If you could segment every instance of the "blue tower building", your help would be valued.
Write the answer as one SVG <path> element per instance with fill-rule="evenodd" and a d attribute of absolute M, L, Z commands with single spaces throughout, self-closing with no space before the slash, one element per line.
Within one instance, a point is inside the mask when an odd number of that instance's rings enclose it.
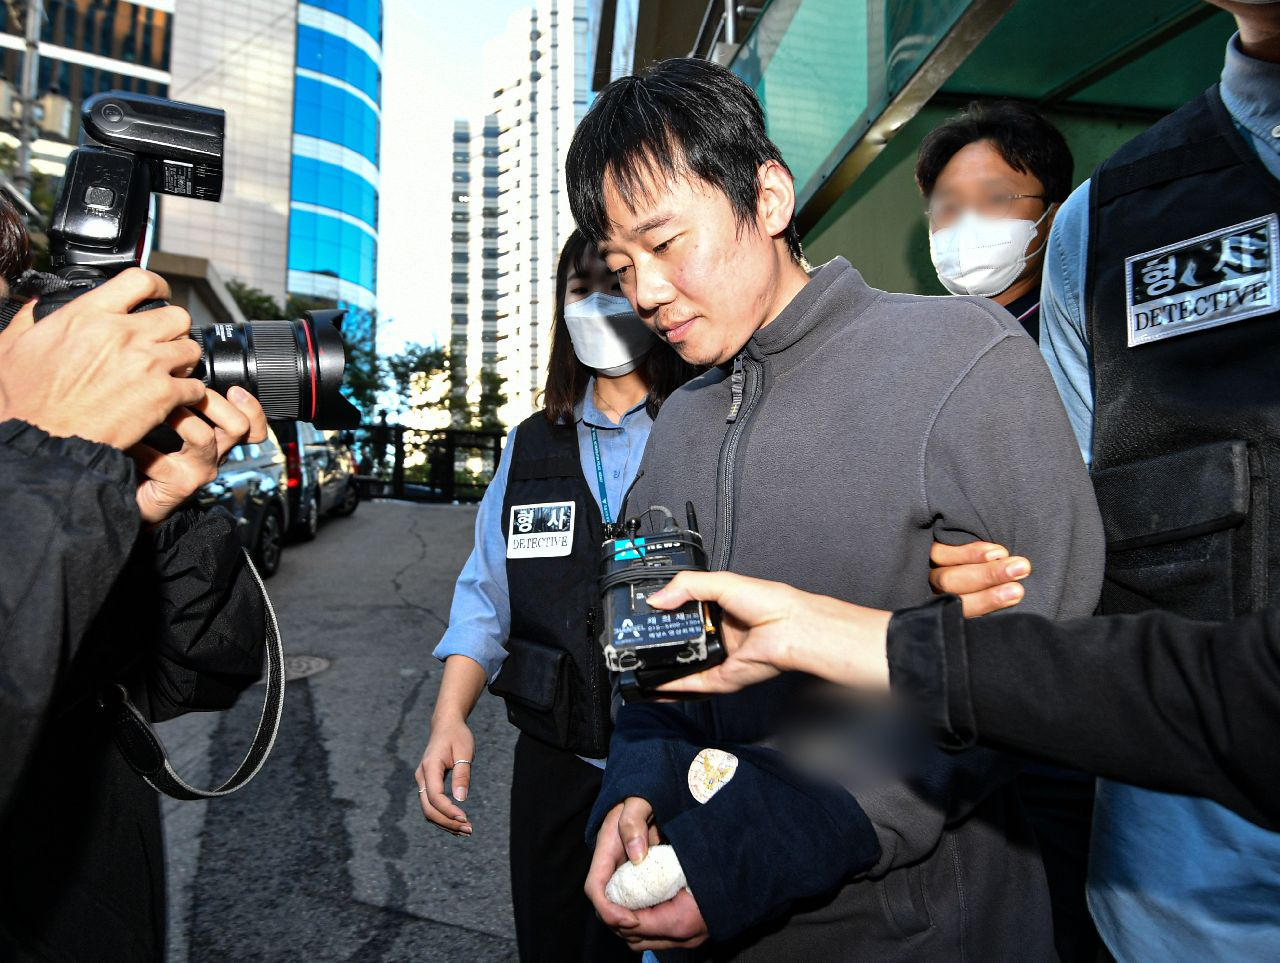
<path fill-rule="evenodd" d="M 351 310 L 346 335 L 358 337 L 358 318 L 369 319 L 376 302 L 381 108 L 382 0 L 298 0 L 287 284 L 289 293 L 334 302 Z M 372 340 L 371 327 L 365 336 Z"/>

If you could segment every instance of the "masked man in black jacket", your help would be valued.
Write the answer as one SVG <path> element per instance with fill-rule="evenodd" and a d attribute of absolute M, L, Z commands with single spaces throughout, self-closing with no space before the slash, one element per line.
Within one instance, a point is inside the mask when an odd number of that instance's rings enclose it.
<path fill-rule="evenodd" d="M 233 444 L 265 438 L 265 417 L 253 396 L 234 390 L 228 401 L 189 376 L 199 358 L 185 310 L 173 306 L 130 316 L 132 305 L 170 293 L 161 277 L 134 269 L 76 300 L 37 324 L 28 305 L 0 335 L 0 629 L 0 904 L 0 959 L 140 961 L 163 959 L 165 937 L 163 852 L 158 797 L 119 756 L 98 699 L 111 684 L 122 684 L 154 722 L 194 708 L 225 708 L 260 675 L 265 637 L 263 602 L 238 546 L 231 516 L 181 507 L 195 489 L 215 476 L 218 463 Z M 0 204 L 0 270 L 12 279 L 26 260 L 21 222 Z M 180 452 L 163 455 L 140 443 L 149 430 L 166 421 L 184 441 Z"/>

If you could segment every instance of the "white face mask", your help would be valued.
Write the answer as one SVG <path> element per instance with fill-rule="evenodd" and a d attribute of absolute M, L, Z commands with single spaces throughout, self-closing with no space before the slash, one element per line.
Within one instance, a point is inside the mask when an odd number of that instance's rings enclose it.
<path fill-rule="evenodd" d="M 1000 294 L 1016 281 L 1024 272 L 1028 259 L 1039 253 L 1043 246 L 1031 252 L 1026 251 L 1039 225 L 1053 208 L 1052 203 L 1037 221 L 1008 218 L 989 218 L 966 209 L 957 222 L 930 235 L 930 254 L 939 279 L 951 294 L 990 297 Z"/>
<path fill-rule="evenodd" d="M 587 366 L 606 376 L 620 376 L 633 370 L 638 362 L 654 345 L 657 336 L 637 317 L 627 298 L 596 292 L 581 300 L 564 305 L 564 314 L 576 355 Z"/>

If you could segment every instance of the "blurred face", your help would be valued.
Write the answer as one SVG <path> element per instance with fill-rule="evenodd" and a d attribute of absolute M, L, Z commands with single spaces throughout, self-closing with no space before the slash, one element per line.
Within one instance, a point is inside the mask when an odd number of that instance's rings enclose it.
<path fill-rule="evenodd" d="M 933 193 L 928 199 L 931 233 L 953 225 L 965 210 L 971 210 L 985 217 L 996 219 L 1009 218 L 1035 222 L 1045 215 L 1049 203 L 1043 198 L 1044 186 L 1034 175 L 1017 171 L 1006 163 L 994 145 L 984 140 L 968 144 L 954 155 L 938 176 Z M 1028 244 L 1027 250 L 1036 254 L 1029 258 L 1023 276 L 1040 273 L 1044 245 L 1053 219 L 1051 214 L 1037 225 L 1035 238 Z"/>
<path fill-rule="evenodd" d="M 564 301 L 566 305 L 576 303 L 595 293 L 622 296 L 621 285 L 617 276 L 609 270 L 594 248 L 588 245 L 581 258 L 581 266 L 568 274 Z"/>
<path fill-rule="evenodd" d="M 783 281 L 789 264 L 795 269 L 783 242 L 776 238 L 790 222 L 793 200 L 789 175 L 777 165 L 763 165 L 756 230 L 740 229 L 726 195 L 700 180 L 683 177 L 669 183 L 646 179 L 644 195 L 632 212 L 607 177 L 605 185 L 605 204 L 612 231 L 600 248 L 605 261 L 641 319 L 687 361 L 696 365 L 721 364 L 734 358 L 758 328 L 772 320 L 795 293 Z M 775 182 L 784 174 L 787 182 L 777 191 Z"/>

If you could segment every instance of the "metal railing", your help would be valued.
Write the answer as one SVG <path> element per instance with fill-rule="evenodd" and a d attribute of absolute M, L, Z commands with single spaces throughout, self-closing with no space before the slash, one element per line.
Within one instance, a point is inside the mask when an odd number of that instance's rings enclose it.
<path fill-rule="evenodd" d="M 375 423 L 363 425 L 353 433 L 359 482 L 363 496 L 447 503 L 480 501 L 499 463 L 505 432 L 497 429 L 456 429 L 422 430 L 397 424 Z"/>
<path fill-rule="evenodd" d="M 700 27 L 689 56 L 694 57 L 716 59 L 714 55 L 718 44 L 723 43 L 734 51 L 746 32 L 739 29 L 741 19 L 746 19 L 748 27 L 763 10 L 763 5 L 738 4 L 732 0 L 709 0 Z"/>

